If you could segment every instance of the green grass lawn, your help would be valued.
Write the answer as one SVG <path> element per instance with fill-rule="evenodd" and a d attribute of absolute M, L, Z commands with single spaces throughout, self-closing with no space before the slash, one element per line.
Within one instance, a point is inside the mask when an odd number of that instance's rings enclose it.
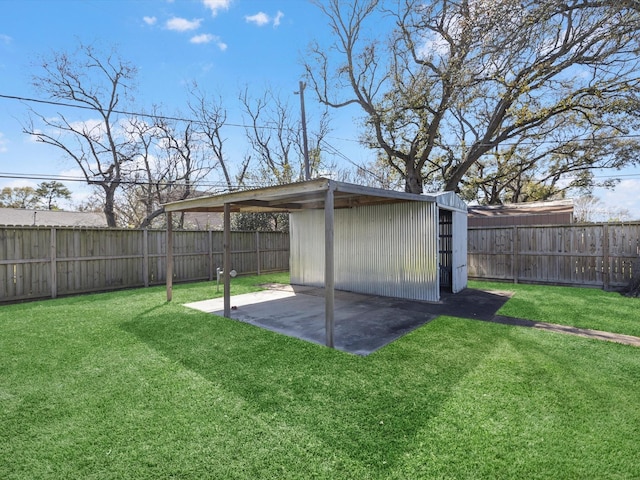
<path fill-rule="evenodd" d="M 163 287 L 68 298 L 0 307 L 0 479 L 144 479 L 325 478 L 329 479 L 500 478 L 528 479 L 571 478 L 623 479 L 640 478 L 640 350 L 634 347 L 523 328 L 442 316 L 368 357 L 359 357 L 183 307 L 182 303 L 213 297 L 216 284 L 202 283 L 174 286 L 174 301 L 167 305 Z M 509 315 L 535 319 L 547 311 L 532 299 L 556 297 L 554 288 L 517 286 L 515 297 L 504 306 Z M 233 279 L 233 294 L 251 291 L 257 282 L 288 281 L 285 275 Z M 599 295 L 584 301 L 587 309 L 602 309 Z M 604 311 L 598 317 L 605 326 L 617 322 Z M 568 297 L 581 297 L 581 289 L 571 289 Z M 559 323 L 550 310 L 545 320 Z"/>
<path fill-rule="evenodd" d="M 469 287 L 478 289 L 510 291 L 515 294 L 498 313 L 503 315 L 578 327 L 631 335 L 640 336 L 640 299 L 626 297 L 618 293 L 591 288 L 562 287 L 476 281 L 469 281 Z"/>

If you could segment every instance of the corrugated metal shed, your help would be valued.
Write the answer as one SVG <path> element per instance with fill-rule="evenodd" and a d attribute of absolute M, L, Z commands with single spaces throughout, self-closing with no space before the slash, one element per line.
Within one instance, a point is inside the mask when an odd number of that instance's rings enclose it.
<path fill-rule="evenodd" d="M 438 261 L 437 208 L 435 202 L 408 202 L 396 204 L 371 205 L 335 211 L 335 285 L 337 289 L 376 295 L 428 301 L 439 301 Z M 291 250 L 290 267 L 291 283 L 324 287 L 324 217 L 322 211 L 309 210 L 290 214 L 290 240 Z"/>
<path fill-rule="evenodd" d="M 225 238 L 230 232 L 230 212 L 285 211 L 291 213 L 291 280 L 293 284 L 325 286 L 327 345 L 333 346 L 333 297 L 335 288 L 364 293 L 420 300 L 439 301 L 443 278 L 447 283 L 446 287 L 456 292 L 466 287 L 466 204 L 453 192 L 419 195 L 366 187 L 324 179 L 174 202 L 164 205 L 169 216 L 172 212 L 224 212 Z M 232 269 L 227 240 L 225 246 L 225 315 L 230 316 L 229 281 L 228 272 Z M 168 245 L 167 296 L 171 299 L 171 278 L 172 252 Z M 167 235 L 171 245 L 171 230 Z"/>

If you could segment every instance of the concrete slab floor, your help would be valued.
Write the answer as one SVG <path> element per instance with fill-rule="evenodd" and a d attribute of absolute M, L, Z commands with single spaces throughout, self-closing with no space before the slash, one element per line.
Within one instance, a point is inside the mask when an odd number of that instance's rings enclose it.
<path fill-rule="evenodd" d="M 441 315 L 490 320 L 509 297 L 509 293 L 499 294 L 477 290 L 467 289 L 455 295 L 443 293 L 441 302 L 433 303 L 359 294 L 335 290 L 334 344 L 336 349 L 358 355 L 367 355 Z M 231 318 L 286 335 L 325 345 L 325 308 L 324 289 L 304 286 L 270 285 L 267 290 L 231 297 Z M 224 311 L 223 298 L 208 300 L 186 304 L 187 307 L 222 316 Z"/>

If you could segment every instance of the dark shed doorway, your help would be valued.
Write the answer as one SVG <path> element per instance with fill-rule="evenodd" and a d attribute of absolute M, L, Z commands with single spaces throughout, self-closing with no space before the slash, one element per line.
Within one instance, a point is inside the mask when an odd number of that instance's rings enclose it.
<path fill-rule="evenodd" d="M 452 291 L 452 276 L 453 254 L 453 216 L 451 211 L 439 209 L 439 274 L 440 290 Z"/>

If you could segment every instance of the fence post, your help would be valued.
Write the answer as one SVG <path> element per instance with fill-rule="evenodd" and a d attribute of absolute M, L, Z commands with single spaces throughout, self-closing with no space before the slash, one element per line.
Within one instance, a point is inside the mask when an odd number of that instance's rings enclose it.
<path fill-rule="evenodd" d="M 143 263 L 144 285 L 145 287 L 149 287 L 149 259 L 148 236 L 148 229 L 145 227 L 143 230 Z"/>
<path fill-rule="evenodd" d="M 603 223 L 603 242 L 603 257 L 602 261 L 603 261 L 602 271 L 603 289 L 608 290 L 610 286 L 610 276 L 609 253 L 609 227 L 608 223 Z"/>
<path fill-rule="evenodd" d="M 50 267 L 51 297 L 56 299 L 57 295 L 57 231 L 55 227 L 51 227 L 50 250 Z"/>
<path fill-rule="evenodd" d="M 173 287 L 173 271 L 174 267 L 173 244 L 173 237 L 172 212 L 167 212 L 166 215 L 167 222 L 166 235 L 166 284 L 167 302 L 172 301 Z"/>
<path fill-rule="evenodd" d="M 256 231 L 256 257 L 257 271 L 257 275 L 261 275 L 260 255 L 260 238 L 259 231 Z"/>
<path fill-rule="evenodd" d="M 223 264 L 224 296 L 223 302 L 224 304 L 224 317 L 230 318 L 231 307 L 230 300 L 230 284 L 231 258 L 232 260 L 231 251 L 232 246 L 231 243 L 231 222 L 230 218 L 231 210 L 231 203 L 224 203 L 223 220 L 224 229 L 223 238 Z"/>
<path fill-rule="evenodd" d="M 519 245 L 520 247 L 519 238 L 519 233 L 518 226 L 513 226 L 513 254 L 512 258 L 513 278 L 513 283 L 516 284 L 518 283 L 519 259 Z"/>
<path fill-rule="evenodd" d="M 214 276 L 213 253 L 213 233 L 210 226 L 208 233 L 208 253 L 209 275 L 209 281 L 213 281 Z"/>

